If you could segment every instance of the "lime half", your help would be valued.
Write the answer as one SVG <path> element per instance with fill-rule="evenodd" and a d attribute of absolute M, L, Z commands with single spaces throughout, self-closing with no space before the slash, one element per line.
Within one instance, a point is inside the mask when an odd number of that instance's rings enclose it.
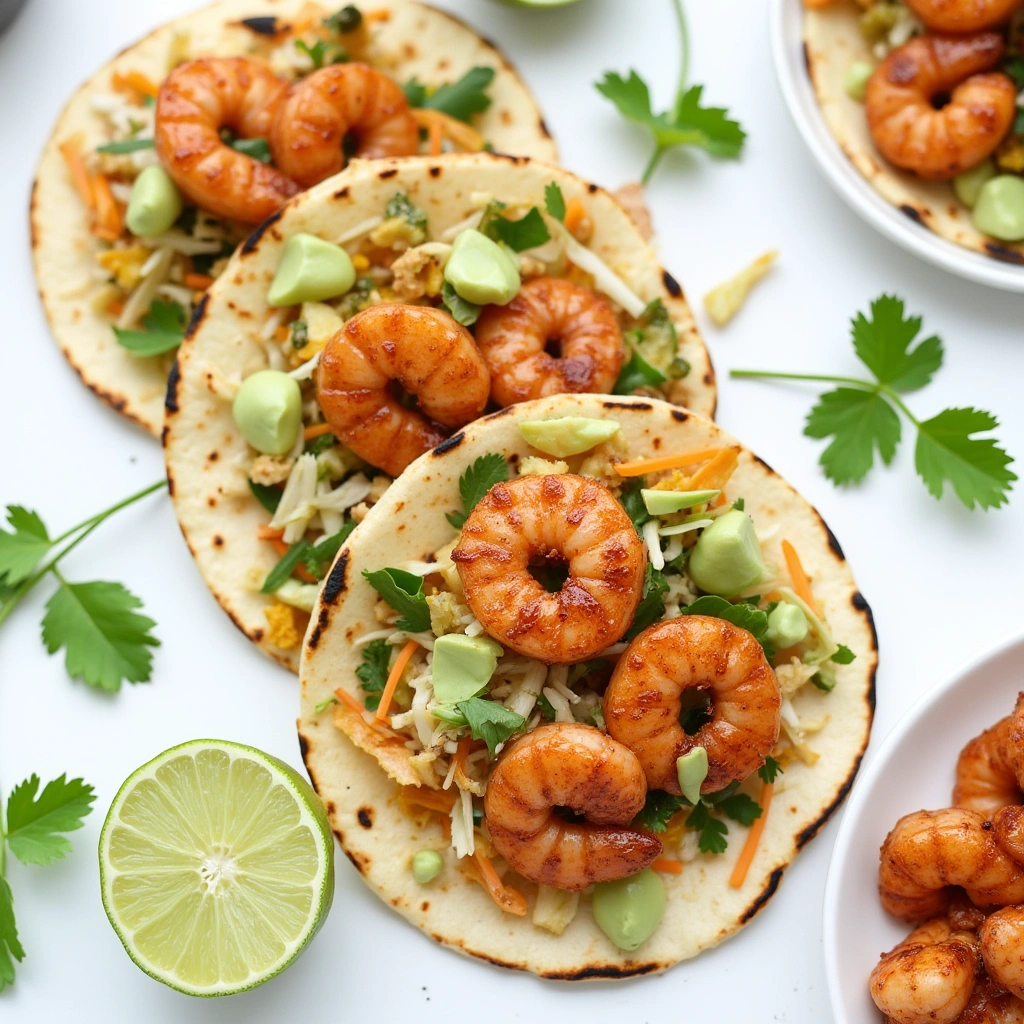
<path fill-rule="evenodd" d="M 333 836 L 322 803 L 307 782 L 290 766 L 254 748 L 223 741 L 197 740 L 171 748 L 133 773 L 121 787 L 108 813 L 99 843 L 102 900 L 108 917 L 130 957 L 146 973 L 183 993 L 200 996 L 229 995 L 257 986 L 285 969 L 301 952 L 325 920 L 334 896 Z"/>

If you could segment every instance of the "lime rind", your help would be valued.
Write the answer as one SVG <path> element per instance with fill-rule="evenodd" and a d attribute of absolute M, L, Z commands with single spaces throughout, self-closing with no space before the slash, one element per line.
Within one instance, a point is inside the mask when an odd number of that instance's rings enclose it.
<path fill-rule="evenodd" d="M 130 958 L 148 975 L 182 993 L 203 997 L 231 995 L 256 987 L 281 972 L 299 956 L 325 921 L 334 897 L 333 835 L 322 802 L 303 777 L 283 761 L 249 746 L 221 740 L 195 740 L 172 747 L 132 773 L 115 795 L 102 830 L 99 845 L 101 892 L 106 914 Z M 231 795 L 239 797 L 235 806 L 217 802 L 216 778 L 198 755 L 229 760 Z M 217 976 L 198 983 L 180 963 L 191 953 L 205 973 Z M 231 849 L 221 863 L 212 844 L 229 832 Z M 209 899 L 218 885 L 235 885 L 233 900 Z M 154 949 L 174 950 L 176 963 L 159 962 Z M 258 781 L 268 782 L 263 800 L 253 799 L 254 779 Z M 175 765 L 174 801 L 168 801 L 168 768 Z M 190 758 L 195 766 L 194 779 L 181 778 Z M 268 834 L 267 825 L 277 814 L 278 829 Z M 247 962 L 247 957 L 264 961 L 254 971 Z M 315 866 L 310 870 L 310 843 L 315 851 Z"/>

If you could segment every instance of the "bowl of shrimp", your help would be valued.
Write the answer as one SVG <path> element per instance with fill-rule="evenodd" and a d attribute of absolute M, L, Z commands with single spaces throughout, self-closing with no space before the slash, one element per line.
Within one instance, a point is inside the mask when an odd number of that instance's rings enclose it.
<path fill-rule="evenodd" d="M 1022 635 L 974 661 L 929 693 L 899 722 L 862 771 L 840 827 L 826 885 L 823 938 L 830 997 L 836 1024 L 895 1023 L 971 1024 L 1024 1022 L 1024 693 L 1024 639 Z"/>
<path fill-rule="evenodd" d="M 834 51 L 834 67 L 825 67 L 821 50 L 809 45 L 805 17 L 820 18 L 818 7 L 834 10 L 830 0 L 771 0 L 770 10 L 773 57 L 780 89 L 799 133 L 832 187 L 859 215 L 884 236 L 925 261 L 968 280 L 1009 291 L 1024 292 L 1024 260 L 1020 243 L 1003 243 L 978 231 L 973 211 L 964 202 L 963 170 L 993 168 L 998 139 L 983 138 L 996 131 L 987 115 L 1019 122 L 1016 89 L 1007 75 L 997 71 L 1006 55 L 1001 35 L 991 32 L 968 37 L 947 37 L 956 43 L 956 67 L 948 70 L 957 82 L 936 81 L 913 96 L 917 121 L 936 120 L 927 133 L 919 122 L 907 130 L 908 110 L 891 110 L 893 102 L 909 103 L 910 86 L 894 90 L 902 96 L 877 98 L 867 77 L 880 53 L 867 63 L 859 61 L 848 36 L 829 39 Z M 936 7 L 1012 5 L 1024 7 L 1019 0 L 933 0 Z M 890 52 L 890 61 L 907 49 L 921 49 L 938 38 L 928 34 L 911 36 Z M 964 89 L 992 91 L 992 111 L 979 111 L 978 96 L 965 94 Z M 942 78 L 939 62 L 932 53 L 920 55 L 919 66 Z M 868 105 L 881 105 L 895 120 L 881 128 Z M 911 148 L 920 166 L 897 165 Z M 846 16 L 854 19 L 863 6 L 851 6 Z M 973 135 L 963 126 L 976 113 Z M 914 138 L 924 133 L 930 142 L 917 146 Z M 993 73 L 973 73 L 983 66 L 993 65 Z M 984 188 L 983 174 L 975 184 Z M 854 81 L 862 64 L 861 81 Z M 879 142 L 883 127 L 889 134 Z"/>

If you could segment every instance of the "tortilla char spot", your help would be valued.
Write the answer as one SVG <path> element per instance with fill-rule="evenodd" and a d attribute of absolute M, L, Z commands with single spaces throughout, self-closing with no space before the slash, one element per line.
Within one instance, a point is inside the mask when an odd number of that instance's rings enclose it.
<path fill-rule="evenodd" d="M 653 408 L 648 402 L 624 402 L 606 401 L 602 403 L 604 408 L 609 409 L 628 409 L 642 411 L 648 411 Z"/>
<path fill-rule="evenodd" d="M 394 513 L 396 514 L 402 510 L 405 505 L 405 501 L 401 501 L 395 504 Z"/>
<path fill-rule="evenodd" d="M 992 242 L 986 241 L 985 246 L 986 253 L 991 257 L 1000 261 L 1020 265 L 1024 265 L 1024 253 Z"/>
<path fill-rule="evenodd" d="M 865 613 L 872 636 L 874 649 L 877 651 L 878 647 L 877 634 L 872 611 L 869 604 L 860 592 L 856 590 L 851 598 L 851 602 L 854 608 L 861 612 Z"/>
<path fill-rule="evenodd" d="M 213 450 L 207 457 L 208 461 L 213 462 L 217 461 L 219 458 L 219 452 Z"/>
<path fill-rule="evenodd" d="M 901 212 L 902 212 L 911 219 L 920 224 L 923 223 L 921 211 L 911 204 L 901 204 L 899 208 Z"/>
<path fill-rule="evenodd" d="M 327 605 L 333 605 L 341 594 L 347 590 L 347 569 L 350 556 L 350 551 L 346 548 L 340 554 L 332 569 L 324 586 L 322 594 L 323 603 Z"/>
<path fill-rule="evenodd" d="M 845 556 L 838 540 L 820 514 L 816 509 L 812 509 L 826 533 L 829 547 L 840 561 L 845 561 Z"/>
<path fill-rule="evenodd" d="M 704 374 L 703 379 L 703 384 L 710 386 L 713 382 L 713 374 L 709 372 Z"/>
<path fill-rule="evenodd" d="M 357 812 L 357 818 L 360 825 L 365 829 L 371 829 L 373 826 L 373 819 L 374 815 L 373 808 L 368 806 L 364 806 L 359 808 Z"/>
<path fill-rule="evenodd" d="M 658 451 L 661 447 L 662 442 L 661 438 L 656 436 L 652 442 L 653 448 Z"/>
<path fill-rule="evenodd" d="M 441 456 L 458 447 L 463 441 L 465 437 L 465 433 L 461 431 L 447 439 L 433 449 L 432 454 L 435 456 Z"/>
<path fill-rule="evenodd" d="M 547 138 L 551 138 L 550 132 L 543 117 L 538 117 L 538 129 L 543 136 Z"/>
<path fill-rule="evenodd" d="M 784 869 L 780 867 L 773 871 L 765 888 L 762 892 L 747 909 L 740 918 L 740 925 L 746 924 L 763 908 L 776 892 L 782 877 Z"/>
<path fill-rule="evenodd" d="M 325 807 L 329 815 L 333 815 L 336 814 L 337 810 L 336 806 L 333 801 L 325 801 Z"/>
<path fill-rule="evenodd" d="M 398 172 L 398 168 L 389 168 L 379 172 L 379 179 L 385 180 L 395 176 Z"/>
<path fill-rule="evenodd" d="M 667 270 L 663 270 L 662 274 L 663 282 L 667 290 L 672 297 L 677 298 L 682 297 L 682 288 L 674 278 Z"/>
<path fill-rule="evenodd" d="M 813 73 L 812 60 L 810 50 L 806 42 L 802 43 L 803 61 L 805 69 L 809 77 L 813 78 Z"/>
<path fill-rule="evenodd" d="M 439 177 L 442 173 L 443 167 L 435 165 L 429 168 L 429 172 L 430 176 L 435 178 Z"/>
<path fill-rule="evenodd" d="M 429 901 L 424 901 L 421 905 L 420 910 L 424 913 L 428 911 L 430 907 Z"/>
<path fill-rule="evenodd" d="M 169 496 L 173 497 L 175 493 L 175 482 L 172 473 L 168 467 L 167 475 Z M 191 548 L 191 544 L 189 544 L 190 550 Z"/>
<path fill-rule="evenodd" d="M 689 417 L 687 413 L 679 409 L 671 409 L 671 417 L 678 422 L 683 423 L 687 421 Z"/>
<path fill-rule="evenodd" d="M 349 186 L 344 186 L 344 187 L 332 194 L 335 199 L 345 199 L 349 197 Z"/>
<path fill-rule="evenodd" d="M 328 608 L 321 608 L 316 625 L 307 642 L 307 648 L 310 652 L 315 650 L 324 631 L 329 623 L 330 615 Z"/>
<path fill-rule="evenodd" d="M 289 26 L 282 25 L 279 29 L 276 16 L 259 16 L 241 19 L 239 23 L 253 32 L 260 35 L 269 36 L 276 36 L 278 32 L 286 30 Z"/>
<path fill-rule="evenodd" d="M 756 454 L 752 453 L 754 460 L 765 468 L 769 472 L 774 474 L 774 471 L 770 465 L 766 461 Z"/>
<path fill-rule="evenodd" d="M 213 539 L 214 546 L 218 547 L 222 547 L 225 543 L 224 539 L 220 534 L 216 534 Z"/>
<path fill-rule="evenodd" d="M 370 858 L 364 854 L 358 851 L 351 851 L 345 849 L 346 855 L 359 872 L 361 874 L 365 874 L 370 865 Z"/>
<path fill-rule="evenodd" d="M 543 972 L 541 976 L 553 980 L 578 981 L 593 979 L 622 979 L 630 977 L 640 976 L 664 969 L 669 964 L 656 962 L 636 963 L 627 961 L 626 965 L 622 966 L 615 964 L 600 964 L 588 966 L 577 971 L 555 972 Z"/>
<path fill-rule="evenodd" d="M 503 124 L 507 125 L 513 122 L 513 117 L 511 111 L 505 109 L 501 111 L 500 118 Z"/>
<path fill-rule="evenodd" d="M 263 640 L 264 632 L 261 628 L 256 628 L 253 633 L 253 640 L 258 643 Z"/>
<path fill-rule="evenodd" d="M 171 368 L 168 378 L 166 395 L 165 396 L 165 408 L 168 413 L 176 413 L 179 411 L 178 400 L 178 389 L 180 382 L 180 368 L 177 358 Z"/>
<path fill-rule="evenodd" d="M 588 183 L 588 192 L 593 195 L 599 191 L 599 186 L 593 183 Z"/>
<path fill-rule="evenodd" d="M 269 229 L 280 219 L 283 214 L 283 209 L 277 211 L 264 220 L 249 236 L 243 244 L 240 251 L 240 255 L 246 255 L 255 251 L 264 233 Z"/>
<path fill-rule="evenodd" d="M 488 421 L 494 420 L 510 414 L 514 411 L 514 406 L 507 406 L 487 415 L 484 419 Z"/>

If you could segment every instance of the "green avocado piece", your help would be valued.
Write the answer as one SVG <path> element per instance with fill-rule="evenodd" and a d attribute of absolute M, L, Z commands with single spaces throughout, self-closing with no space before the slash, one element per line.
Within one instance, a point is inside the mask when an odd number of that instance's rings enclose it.
<path fill-rule="evenodd" d="M 644 488 L 640 493 L 648 513 L 652 515 L 663 515 L 678 512 L 694 506 L 712 501 L 720 494 L 719 490 L 690 491 L 686 492 L 650 489 Z"/>
<path fill-rule="evenodd" d="M 690 575 L 699 588 L 704 592 L 725 597 L 733 596 L 742 590 L 759 582 L 763 576 L 763 564 L 760 547 L 751 518 L 744 511 L 732 510 L 719 517 L 703 531 L 692 551 L 688 564 Z"/>
<path fill-rule="evenodd" d="M 270 306 L 282 307 L 308 302 L 320 301 L 342 295 L 350 290 L 355 282 L 356 274 L 351 258 L 343 248 L 308 233 L 297 233 L 288 239 L 267 297 Z"/>
<path fill-rule="evenodd" d="M 500 246 L 477 230 L 467 228 L 455 238 L 450 256 L 445 266 L 444 277 L 461 299 L 478 305 L 507 305 L 519 292 L 521 281 L 516 261 Z"/>
<path fill-rule="evenodd" d="M 445 634 L 435 641 L 432 663 L 433 688 L 437 703 L 444 705 L 453 705 L 476 696 L 484 689 L 494 673 L 497 663 L 503 652 L 501 645 L 486 637 L 471 637 L 461 634 Z"/>
<path fill-rule="evenodd" d="M 596 419 L 576 416 L 568 416 L 552 419 L 536 421 L 525 421 L 518 426 L 523 437 L 532 447 L 559 458 L 580 454 L 615 436 L 620 431 L 620 423 L 615 420 Z"/>
<path fill-rule="evenodd" d="M 707 776 L 709 765 L 707 751 L 703 746 L 698 746 L 676 760 L 677 775 L 682 795 L 695 806 L 700 798 L 702 785 Z"/>

